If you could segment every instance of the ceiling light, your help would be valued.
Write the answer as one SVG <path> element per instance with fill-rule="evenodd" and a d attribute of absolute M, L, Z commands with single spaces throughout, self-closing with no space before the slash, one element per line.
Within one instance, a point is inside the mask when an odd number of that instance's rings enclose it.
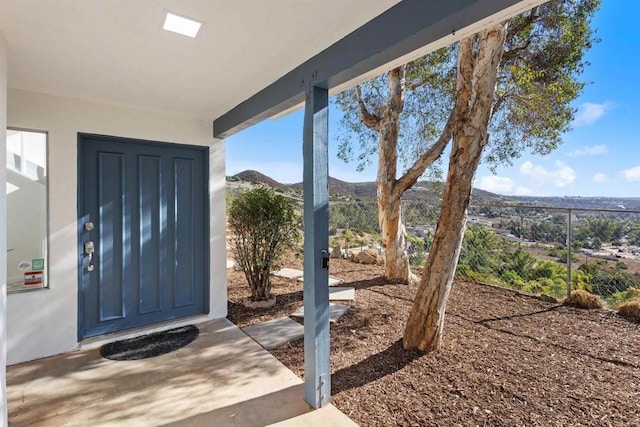
<path fill-rule="evenodd" d="M 173 14 L 169 12 L 166 12 L 163 29 L 170 31 L 193 38 L 195 38 L 202 24 L 199 22 Z"/>

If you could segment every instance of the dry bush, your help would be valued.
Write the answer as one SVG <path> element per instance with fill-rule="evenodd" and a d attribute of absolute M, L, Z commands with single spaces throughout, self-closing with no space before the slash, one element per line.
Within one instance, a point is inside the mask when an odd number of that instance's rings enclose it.
<path fill-rule="evenodd" d="M 622 304 L 618 306 L 617 310 L 619 314 L 623 316 L 633 320 L 640 321 L 640 299 L 633 299 Z"/>
<path fill-rule="evenodd" d="M 567 305 L 576 306 L 574 307 L 585 309 L 603 309 L 605 305 L 604 301 L 600 297 L 589 292 L 584 290 L 578 289 L 571 293 L 570 297 L 566 298 L 564 302 Z"/>

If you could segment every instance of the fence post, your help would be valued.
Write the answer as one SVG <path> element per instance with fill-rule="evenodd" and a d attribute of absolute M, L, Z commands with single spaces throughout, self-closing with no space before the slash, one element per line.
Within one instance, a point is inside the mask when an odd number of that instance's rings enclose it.
<path fill-rule="evenodd" d="M 567 275 L 567 298 L 569 298 L 571 294 L 572 288 L 572 210 L 568 209 L 567 234 L 567 240 L 566 238 L 567 246 L 567 268 L 568 266 Z"/>

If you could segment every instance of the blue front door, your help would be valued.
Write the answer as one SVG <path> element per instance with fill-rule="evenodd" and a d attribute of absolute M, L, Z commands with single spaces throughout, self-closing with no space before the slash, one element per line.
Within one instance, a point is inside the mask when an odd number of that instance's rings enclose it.
<path fill-rule="evenodd" d="M 79 291 L 79 339 L 186 316 L 208 312 L 208 250 L 209 244 L 208 221 L 208 148 L 81 134 L 79 138 L 79 250 L 80 254 Z"/>

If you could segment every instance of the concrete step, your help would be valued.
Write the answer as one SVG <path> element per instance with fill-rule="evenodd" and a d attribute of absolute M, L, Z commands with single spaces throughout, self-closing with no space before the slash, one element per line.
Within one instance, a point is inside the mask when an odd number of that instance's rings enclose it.
<path fill-rule="evenodd" d="M 304 336 L 304 326 L 288 317 L 283 317 L 255 325 L 244 328 L 242 330 L 264 348 L 268 350 L 278 347 L 288 342 L 303 338 Z"/>
<path fill-rule="evenodd" d="M 271 274 L 275 276 L 285 278 L 296 279 L 302 277 L 305 273 L 301 270 L 289 268 L 282 268 L 284 269 L 277 270 L 272 272 Z"/>
<path fill-rule="evenodd" d="M 335 322 L 343 315 L 349 310 L 350 306 L 346 305 L 330 303 L 329 306 L 329 319 L 331 323 Z M 290 316 L 298 318 L 304 318 L 304 307 L 301 307 Z"/>
<path fill-rule="evenodd" d="M 328 282 L 329 286 L 336 286 L 341 284 L 345 281 L 344 280 L 334 276 L 329 276 Z M 305 278 L 301 277 L 297 280 L 302 283 L 303 283 L 304 279 Z"/>
<path fill-rule="evenodd" d="M 329 301 L 351 301 L 355 300 L 355 287 L 329 287 Z"/>

